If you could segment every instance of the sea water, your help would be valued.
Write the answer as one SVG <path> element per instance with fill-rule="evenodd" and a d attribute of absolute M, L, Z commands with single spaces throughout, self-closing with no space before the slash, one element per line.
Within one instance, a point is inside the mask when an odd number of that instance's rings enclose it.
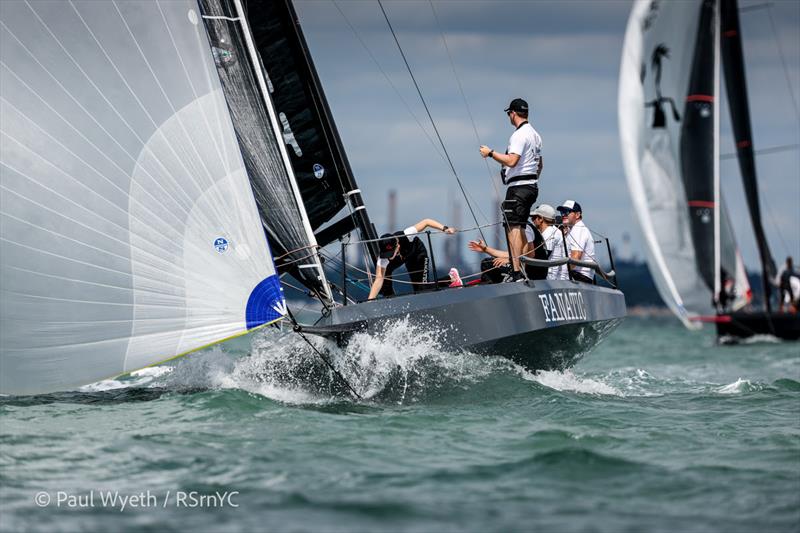
<path fill-rule="evenodd" d="M 192 531 L 796 531 L 800 528 L 800 345 L 763 338 L 738 346 L 716 346 L 712 332 L 688 332 L 672 319 L 630 319 L 572 370 L 532 373 L 504 360 L 439 348 L 435 331 L 419 331 L 400 321 L 380 337 L 358 336 L 344 352 L 316 339 L 310 341 L 333 361 L 363 399 L 353 399 L 304 340 L 289 331 L 267 330 L 181 360 L 72 392 L 33 397 L 0 397 L 0 530 L 103 531 L 115 530 Z"/>

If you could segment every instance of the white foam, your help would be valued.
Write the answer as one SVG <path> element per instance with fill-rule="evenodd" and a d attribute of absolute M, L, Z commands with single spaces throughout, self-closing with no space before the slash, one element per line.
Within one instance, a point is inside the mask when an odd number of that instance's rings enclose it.
<path fill-rule="evenodd" d="M 169 374 L 173 369 L 171 366 L 163 366 L 149 367 L 135 371 L 120 379 L 112 379 L 104 380 L 83 386 L 78 390 L 82 392 L 100 392 L 112 390 L 116 390 L 133 387 L 139 387 L 148 385 L 158 378 Z"/>
<path fill-rule="evenodd" d="M 623 393 L 614 387 L 600 381 L 589 378 L 576 376 L 571 370 L 557 371 L 544 371 L 530 372 L 521 368 L 521 374 L 523 378 L 530 381 L 534 381 L 546 387 L 561 391 L 567 391 L 585 394 L 604 395 L 623 396 Z"/>
<path fill-rule="evenodd" d="M 130 376 L 139 377 L 137 376 L 146 377 L 150 377 L 155 378 L 163 376 L 168 374 L 173 371 L 173 367 L 163 365 L 161 366 L 147 367 L 130 373 Z"/>
<path fill-rule="evenodd" d="M 739 378 L 734 382 L 716 389 L 716 393 L 723 394 L 738 394 L 752 391 L 758 389 L 748 380 L 744 380 Z"/>
<path fill-rule="evenodd" d="M 464 352 L 449 352 L 442 349 L 437 341 L 439 333 L 410 325 L 408 319 L 403 319 L 386 326 L 380 334 L 356 333 L 344 349 L 318 337 L 306 336 L 316 350 L 326 355 L 335 367 L 362 398 L 400 403 L 415 398 L 418 394 L 448 385 L 462 385 L 479 380 L 497 368 L 496 360 Z M 341 401 L 343 392 L 334 376 L 321 361 L 318 354 L 298 335 L 266 330 L 253 338 L 251 356 L 238 361 L 229 378 L 229 384 L 287 403 L 311 403 Z"/>

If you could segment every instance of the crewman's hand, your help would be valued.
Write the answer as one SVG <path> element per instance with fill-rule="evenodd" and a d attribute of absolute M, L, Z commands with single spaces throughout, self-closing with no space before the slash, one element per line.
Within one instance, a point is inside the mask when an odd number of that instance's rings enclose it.
<path fill-rule="evenodd" d="M 484 241 L 480 240 L 476 241 L 469 241 L 468 244 L 469 249 L 475 252 L 483 253 L 486 249 L 486 245 Z"/>
<path fill-rule="evenodd" d="M 458 231 L 456 228 L 450 227 L 446 227 L 448 228 L 443 231 L 447 234 L 454 234 Z"/>
<path fill-rule="evenodd" d="M 493 150 L 487 146 L 483 145 L 481 145 L 479 149 L 480 155 L 484 158 L 488 157 L 489 153 Z"/>
<path fill-rule="evenodd" d="M 493 263 L 494 267 L 499 268 L 509 264 L 508 259 L 504 258 L 494 258 Z"/>

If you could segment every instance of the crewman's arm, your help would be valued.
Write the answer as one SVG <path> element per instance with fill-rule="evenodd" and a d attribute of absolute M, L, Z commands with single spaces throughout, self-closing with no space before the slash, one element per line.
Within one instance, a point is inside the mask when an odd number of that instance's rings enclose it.
<path fill-rule="evenodd" d="M 433 219 L 427 218 L 418 222 L 414 227 L 417 232 L 421 232 L 430 227 L 437 230 L 450 234 L 456 233 L 456 229 L 451 227 L 447 227 L 443 224 Z"/>
<path fill-rule="evenodd" d="M 384 280 L 385 270 L 382 266 L 376 266 L 376 275 L 372 285 L 369 293 L 368 300 L 372 300 L 376 298 L 382 288 Z"/>
<path fill-rule="evenodd" d="M 505 166 L 510 168 L 516 166 L 519 161 L 521 155 L 513 153 L 507 154 L 502 154 L 489 148 L 488 146 L 483 145 L 479 148 L 482 158 L 490 157 L 490 152 L 492 159 Z"/>
<path fill-rule="evenodd" d="M 481 253 L 486 253 L 495 258 L 508 260 L 509 255 L 507 251 L 492 248 L 487 246 L 484 241 L 481 240 L 477 241 L 470 241 L 467 246 L 473 251 Z"/>

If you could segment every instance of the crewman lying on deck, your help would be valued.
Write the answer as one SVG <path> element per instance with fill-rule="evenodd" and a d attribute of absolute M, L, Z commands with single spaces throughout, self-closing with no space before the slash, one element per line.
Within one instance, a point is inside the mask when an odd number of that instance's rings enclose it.
<path fill-rule="evenodd" d="M 450 234 L 456 233 L 456 229 L 445 225 L 435 220 L 426 218 L 402 231 L 382 235 L 379 244 L 379 258 L 376 265 L 376 275 L 371 287 L 368 299 L 373 301 L 379 293 L 385 296 L 394 294 L 391 277 L 393 272 L 402 265 L 406 266 L 414 292 L 431 288 L 428 278 L 429 270 L 429 262 L 428 251 L 420 239 L 414 235 L 427 229 L 432 228 Z"/>

